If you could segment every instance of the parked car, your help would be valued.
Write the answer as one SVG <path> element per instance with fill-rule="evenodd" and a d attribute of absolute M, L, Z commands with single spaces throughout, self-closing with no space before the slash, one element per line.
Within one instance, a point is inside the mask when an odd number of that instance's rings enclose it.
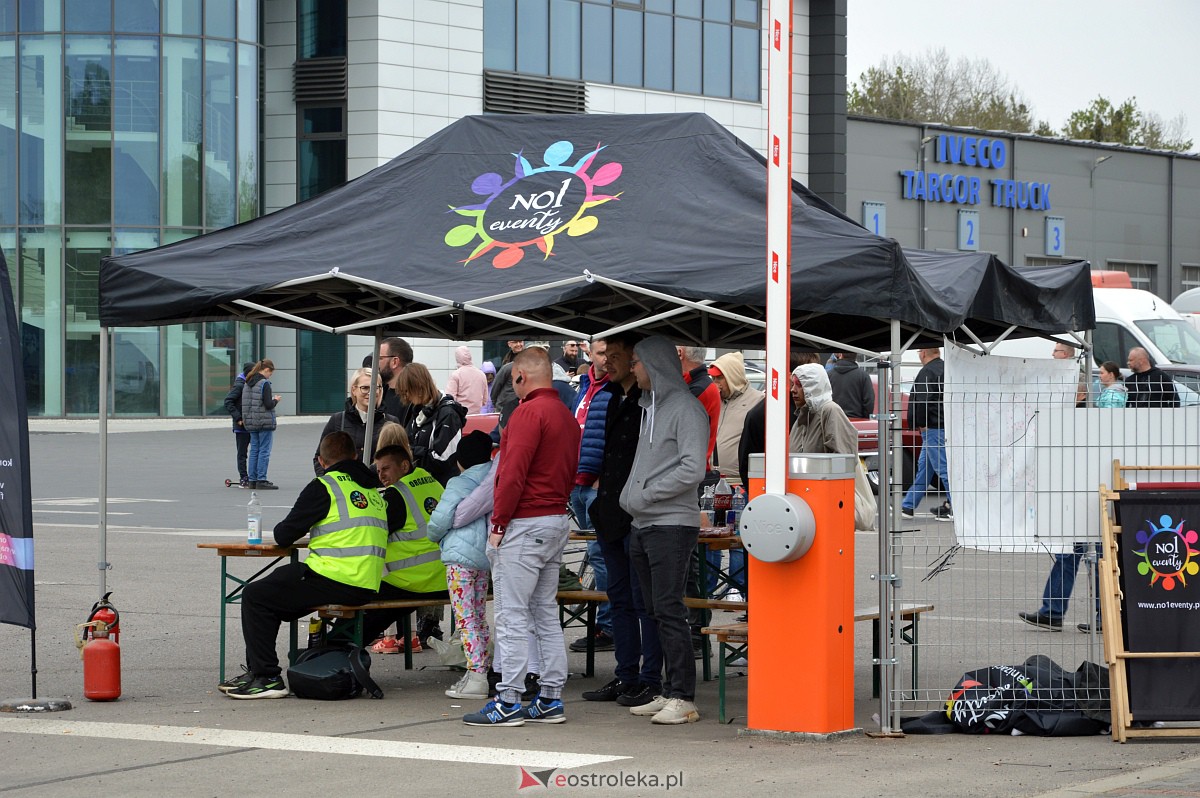
<path fill-rule="evenodd" d="M 899 440 L 893 440 L 893 445 L 901 446 L 902 485 L 905 490 L 912 484 L 915 474 L 915 465 L 922 444 L 920 432 L 909 428 L 908 423 L 908 406 L 911 383 L 901 383 L 901 403 Z M 879 458 L 878 423 L 879 401 L 878 389 L 876 385 L 876 413 L 871 419 L 849 419 L 858 432 L 859 453 L 872 485 L 877 487 L 882 468 Z M 872 374 L 872 382 L 876 381 Z"/>

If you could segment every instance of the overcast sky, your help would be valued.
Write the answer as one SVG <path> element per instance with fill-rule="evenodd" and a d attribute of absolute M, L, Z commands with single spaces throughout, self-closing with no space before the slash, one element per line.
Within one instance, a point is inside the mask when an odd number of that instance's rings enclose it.
<path fill-rule="evenodd" d="M 1003 2 L 971 0 L 848 0 L 848 84 L 887 55 L 902 53 L 917 55 L 943 46 L 953 60 L 961 56 L 988 59 L 1027 98 L 1036 120 L 1045 120 L 1059 130 L 1071 112 L 1082 108 L 1100 94 L 1116 104 L 1135 96 L 1140 110 L 1158 113 L 1166 122 L 1181 114 L 1187 116 L 1187 135 L 1196 142 L 1192 150 L 1200 150 L 1200 90 L 1197 86 L 1196 56 L 1200 46 L 1200 2 L 1196 0 L 1009 0 Z"/>

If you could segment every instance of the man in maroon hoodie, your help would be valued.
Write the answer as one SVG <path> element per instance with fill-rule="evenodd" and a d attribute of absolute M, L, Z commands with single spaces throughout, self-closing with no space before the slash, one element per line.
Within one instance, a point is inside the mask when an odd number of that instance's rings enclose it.
<path fill-rule="evenodd" d="M 559 723 L 565 721 L 561 696 L 567 673 L 566 651 L 556 603 L 559 570 L 569 531 L 566 509 L 577 470 L 580 440 L 580 427 L 552 385 L 552 366 L 546 350 L 531 346 L 513 358 L 511 376 L 519 403 L 502 434 L 487 555 L 492 567 L 495 625 L 495 662 L 503 677 L 497 688 L 497 698 L 477 712 L 464 715 L 464 723 L 476 726 L 519 726 L 526 722 Z M 540 693 L 527 707 L 519 704 L 529 663 L 529 630 L 533 630 L 542 659 Z"/>

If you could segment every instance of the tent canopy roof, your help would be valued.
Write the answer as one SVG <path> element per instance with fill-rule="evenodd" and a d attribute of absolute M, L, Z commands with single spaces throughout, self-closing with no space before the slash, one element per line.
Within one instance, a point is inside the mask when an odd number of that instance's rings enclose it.
<path fill-rule="evenodd" d="M 559 332 L 565 337 L 587 337 L 629 325 L 691 343 L 740 347 L 762 344 L 766 296 L 765 163 L 762 157 L 704 114 L 467 116 L 368 174 L 310 200 L 246 223 L 161 248 L 105 259 L 100 276 L 100 323 L 112 327 L 233 319 L 338 332 L 376 332 L 462 339 L 500 339 Z M 871 349 L 887 349 L 890 319 L 929 343 L 969 321 L 986 337 L 1014 325 L 1047 334 L 1094 326 L 1087 264 L 1035 270 L 1008 267 L 989 255 L 903 251 L 895 241 L 871 234 L 793 181 L 791 303 L 794 329 Z"/>

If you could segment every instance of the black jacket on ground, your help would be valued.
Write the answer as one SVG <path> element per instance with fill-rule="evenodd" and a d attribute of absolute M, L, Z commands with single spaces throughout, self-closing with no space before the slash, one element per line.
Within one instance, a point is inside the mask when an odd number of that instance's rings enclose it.
<path fill-rule="evenodd" d="M 945 363 L 940 357 L 925 364 L 918 374 L 910 393 L 908 408 L 908 420 L 910 429 L 919 429 L 923 428 L 944 429 L 943 402 Z"/>
<path fill-rule="evenodd" d="M 306 484 L 287 516 L 274 527 L 274 535 L 277 545 L 288 546 L 307 535 L 312 527 L 328 515 L 330 507 L 330 498 L 328 490 L 317 478 Z M 364 489 L 378 489 L 380 484 L 376 475 L 359 460 L 343 460 L 331 466 L 327 472 L 342 472 L 353 478 Z"/>
<path fill-rule="evenodd" d="M 632 517 L 619 506 L 619 498 L 631 472 L 639 439 L 642 411 L 638 401 L 642 392 L 635 382 L 626 395 L 619 383 L 609 382 L 603 390 L 613 393 L 607 407 L 604 452 L 599 477 L 599 484 L 596 497 L 589 508 L 589 515 L 598 534 L 608 541 L 621 540 L 631 532 Z"/>
<path fill-rule="evenodd" d="M 321 441 L 332 432 L 343 431 L 350 435 L 354 442 L 360 461 L 363 454 L 366 432 L 366 425 L 356 407 L 352 398 L 347 398 L 345 409 L 331 415 L 324 427 L 318 440 L 318 450 Z M 398 422 L 397 418 L 384 412 L 381 407 L 376 407 L 372 433 L 372 446 L 366 457 L 368 462 L 372 461 L 382 425 L 388 422 Z M 313 465 L 315 474 L 319 476 L 324 473 L 314 452 Z"/>

